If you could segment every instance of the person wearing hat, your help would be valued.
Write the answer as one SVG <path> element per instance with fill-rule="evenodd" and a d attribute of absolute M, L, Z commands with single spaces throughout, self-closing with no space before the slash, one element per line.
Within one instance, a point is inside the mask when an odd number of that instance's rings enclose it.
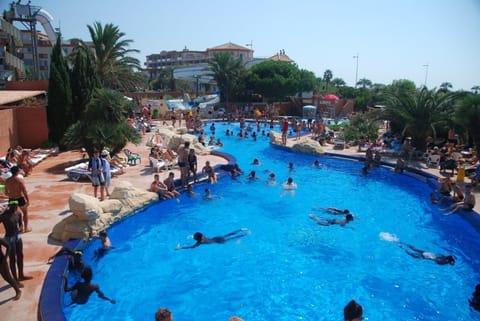
<path fill-rule="evenodd" d="M 20 236 L 22 221 L 21 214 L 18 210 L 18 200 L 10 200 L 8 203 L 8 207 L 0 217 L 0 221 L 4 227 L 5 233 L 4 240 L 8 243 L 9 249 L 8 253 L 11 273 L 13 277 L 17 282 L 32 279 L 32 276 L 25 276 L 23 269 L 24 265 L 23 260 L 23 242 Z"/>
<path fill-rule="evenodd" d="M 106 196 L 108 197 L 110 196 L 109 189 L 110 184 L 111 180 L 111 171 L 110 162 L 109 158 L 110 158 L 108 150 L 104 149 L 101 154 L 101 158 L 103 174 L 105 181 L 105 185 L 104 187 Z"/>

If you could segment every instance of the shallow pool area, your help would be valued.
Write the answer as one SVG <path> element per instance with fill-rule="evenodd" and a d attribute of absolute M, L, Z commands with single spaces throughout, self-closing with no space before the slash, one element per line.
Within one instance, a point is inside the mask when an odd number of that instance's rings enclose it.
<path fill-rule="evenodd" d="M 365 320 L 480 320 L 480 313 L 469 310 L 468 299 L 479 280 L 480 262 L 478 255 L 480 240 L 478 232 L 460 216 L 446 216 L 427 200 L 433 186 L 407 175 L 394 174 L 387 168 L 374 168 L 369 175 L 362 174 L 362 162 L 296 154 L 269 146 L 267 136 L 258 135 L 257 141 L 224 135 L 227 128 L 238 134 L 238 124 L 216 123 L 216 134 L 226 145 L 219 150 L 233 155 L 246 174 L 235 179 L 226 176 L 216 184 L 200 184 L 194 186 L 195 196 L 182 195 L 179 199 L 158 203 L 111 227 L 108 232 L 115 249 L 96 262 L 93 251 L 101 245 L 96 240 L 87 248 L 84 255 L 94 272 L 93 282 L 99 284 L 103 292 L 117 301 L 115 306 L 92 295 L 88 304 L 65 306 L 66 320 L 153 320 L 155 311 L 160 307 L 169 307 L 175 321 L 226 320 L 235 314 L 246 320 L 341 320 L 344 305 L 353 298 L 363 306 Z M 249 228 L 249 235 L 221 244 L 202 245 L 195 249 L 175 250 L 176 245 L 193 245 L 192 233 L 199 231 L 210 237 L 221 235 L 243 227 Z M 434 253 L 454 255 L 456 265 L 438 265 L 431 261 L 412 258 L 396 242 L 380 235 L 392 235 L 404 242 Z M 319 225 L 309 218 L 310 213 L 327 219 L 341 218 L 320 210 L 331 206 L 350 210 L 356 218 L 344 227 Z M 294 191 L 284 189 L 283 184 L 291 176 L 298 186 Z M 275 172 L 276 185 L 266 184 L 270 172 Z M 213 199 L 207 200 L 202 197 L 207 186 L 212 191 Z M 248 180 L 246 176 L 254 169 L 259 179 Z M 320 160 L 321 168 L 312 167 L 313 160 Z M 253 158 L 260 159 L 260 165 L 252 165 Z M 288 168 L 288 162 L 293 162 L 294 170 Z M 79 278 L 71 274 L 71 282 Z M 66 294 L 65 305 L 71 300 Z"/>

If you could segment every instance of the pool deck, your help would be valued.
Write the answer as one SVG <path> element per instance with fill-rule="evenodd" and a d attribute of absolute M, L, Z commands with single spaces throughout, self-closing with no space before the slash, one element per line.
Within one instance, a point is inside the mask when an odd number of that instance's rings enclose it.
<path fill-rule="evenodd" d="M 24 270 L 26 275 L 33 276 L 32 280 L 25 281 L 21 299 L 17 301 L 12 300 L 16 292 L 2 279 L 0 290 L 0 314 L 3 320 L 36 320 L 39 299 L 44 279 L 50 265 L 46 263 L 48 258 L 56 253 L 61 246 L 60 243 L 52 241 L 49 237 L 52 227 L 70 213 L 68 206 L 68 200 L 71 192 L 79 192 L 91 195 L 94 191 L 88 180 L 75 182 L 68 179 L 65 174 L 64 169 L 73 165 L 82 159 L 82 153 L 78 151 L 67 151 L 54 156 L 50 156 L 35 167 L 32 174 L 25 179 L 31 205 L 29 209 L 29 221 L 33 231 L 22 235 L 24 246 Z M 127 148 L 141 155 L 142 163 L 128 168 L 125 173 L 112 179 L 111 189 L 115 187 L 116 181 L 127 180 L 134 186 L 143 189 L 147 189 L 153 179 L 153 175 L 148 165 L 149 148 L 145 144 L 149 136 L 148 132 L 142 139 L 142 143 L 138 145 L 129 144 Z M 331 144 L 323 148 L 328 153 L 350 156 L 364 156 L 365 152 L 359 153 L 354 147 L 336 151 Z M 198 157 L 199 168 L 201 168 L 207 159 L 214 165 L 227 163 L 227 160 L 218 156 L 208 155 Z M 432 169 L 418 163 L 412 163 L 411 166 L 441 177 L 437 169 Z M 480 192 L 478 186 L 474 191 L 477 201 L 477 210 Z M 287 147 L 291 147 L 296 142 L 293 137 L 287 141 Z M 168 175 L 168 171 L 160 173 L 162 179 Z M 179 170 L 174 168 L 175 176 L 179 177 Z M 0 226 L 0 232 L 3 236 L 3 226 Z M 385 160 L 390 161 L 394 162 L 394 158 Z"/>

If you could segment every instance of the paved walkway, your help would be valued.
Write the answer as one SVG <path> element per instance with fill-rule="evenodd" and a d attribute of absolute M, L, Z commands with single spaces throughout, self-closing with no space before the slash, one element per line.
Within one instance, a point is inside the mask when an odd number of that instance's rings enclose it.
<path fill-rule="evenodd" d="M 25 260 L 25 274 L 33 276 L 33 280 L 25 281 L 22 297 L 19 301 L 12 301 L 15 291 L 2 280 L 0 290 L 0 314 L 2 320 L 36 320 L 37 307 L 43 281 L 49 266 L 46 262 L 48 258 L 54 254 L 62 245 L 53 241 L 48 237 L 52 227 L 69 214 L 68 203 L 69 196 L 73 192 L 79 192 L 87 194 L 93 194 L 93 189 L 89 181 L 74 182 L 68 179 L 65 174 L 64 169 L 82 160 L 82 154 L 78 151 L 68 151 L 49 157 L 34 168 L 32 175 L 25 179 L 31 202 L 29 210 L 30 224 L 34 231 L 23 235 Z M 142 163 L 127 169 L 125 173 L 111 180 L 113 189 L 117 180 L 126 180 L 132 183 L 135 187 L 147 189 L 153 179 L 151 169 L 147 167 L 149 150 L 145 143 L 149 136 L 148 134 L 143 137 L 142 144 L 135 146 L 130 144 L 126 147 L 142 156 Z M 207 159 L 214 165 L 228 163 L 223 157 L 209 156 L 199 156 L 199 168 Z M 334 150 L 332 145 L 325 147 L 325 151 L 338 154 L 363 156 L 364 153 L 357 153 L 356 149 Z M 421 168 L 438 176 L 438 170 Z M 286 145 L 291 146 L 296 142 L 291 138 Z M 179 172 L 175 169 L 176 177 L 179 177 Z M 0 227 L 0 233 L 3 233 L 3 227 Z M 167 171 L 160 174 L 167 175 Z"/>

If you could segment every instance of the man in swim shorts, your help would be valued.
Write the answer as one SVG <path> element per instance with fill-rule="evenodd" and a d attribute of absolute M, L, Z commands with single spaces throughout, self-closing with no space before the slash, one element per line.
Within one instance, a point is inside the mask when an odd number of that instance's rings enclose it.
<path fill-rule="evenodd" d="M 289 124 L 287 118 L 284 118 L 283 122 L 282 123 L 282 144 L 285 145 L 286 145 L 287 139 L 287 134 L 289 126 Z"/>
<path fill-rule="evenodd" d="M 24 182 L 18 175 L 20 170 L 18 166 L 13 166 L 10 170 L 12 174 L 10 178 L 6 180 L 5 185 L 5 193 L 8 197 L 10 201 L 16 201 L 18 206 L 21 210 L 23 215 L 23 232 L 29 232 L 32 230 L 28 224 L 28 213 L 29 199 L 27 191 Z"/>
<path fill-rule="evenodd" d="M 188 246 L 182 246 L 178 245 L 174 250 L 188 249 L 192 249 L 197 247 L 203 244 L 214 244 L 212 243 L 222 244 L 228 241 L 246 236 L 248 231 L 248 228 L 242 228 L 229 233 L 222 236 L 218 236 L 211 238 L 206 237 L 201 232 L 196 232 L 193 237 L 196 242 L 195 244 Z"/>
<path fill-rule="evenodd" d="M 22 281 L 32 279 L 32 277 L 24 275 L 23 246 L 23 242 L 20 236 L 20 231 L 22 224 L 21 216 L 17 206 L 18 201 L 9 201 L 9 205 L 6 211 L 0 215 L 0 221 L 4 226 L 5 234 L 4 238 L 9 245 L 9 249 L 8 253 L 11 273 L 14 279 L 18 281 Z"/>
<path fill-rule="evenodd" d="M 183 148 L 182 146 L 177 150 L 178 158 L 178 164 L 180 168 L 181 178 L 181 186 L 186 186 L 187 184 L 189 173 L 188 159 L 190 142 L 186 141 L 185 142 Z"/>

